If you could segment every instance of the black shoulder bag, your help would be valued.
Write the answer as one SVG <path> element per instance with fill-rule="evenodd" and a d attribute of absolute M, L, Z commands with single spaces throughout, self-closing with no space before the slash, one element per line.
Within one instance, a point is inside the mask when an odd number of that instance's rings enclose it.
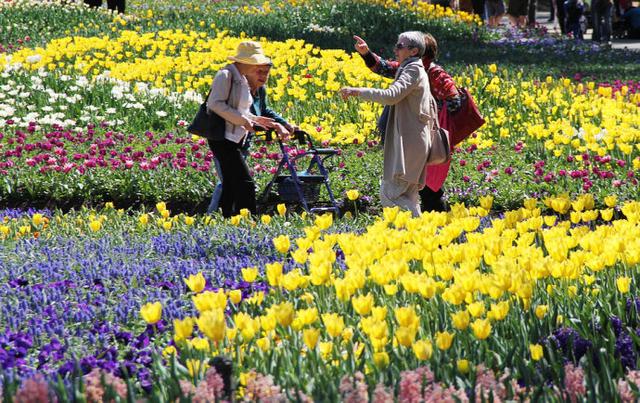
<path fill-rule="evenodd" d="M 207 101 L 211 93 L 211 89 L 204 101 L 200 106 L 191 124 L 187 128 L 187 132 L 215 141 L 221 141 L 225 139 L 226 123 L 225 119 L 207 107 Z M 233 86 L 233 77 L 232 75 L 230 82 L 229 96 L 227 98 L 227 103 Z"/>

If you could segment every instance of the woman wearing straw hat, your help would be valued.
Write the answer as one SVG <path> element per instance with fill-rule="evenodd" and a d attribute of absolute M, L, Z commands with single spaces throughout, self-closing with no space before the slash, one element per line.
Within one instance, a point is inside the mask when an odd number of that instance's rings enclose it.
<path fill-rule="evenodd" d="M 267 100 L 266 84 L 273 64 L 269 63 L 268 64 L 256 65 L 256 68 L 248 72 L 245 76 L 248 82 L 253 101 L 249 110 L 250 114 L 261 117 L 265 117 L 273 119 L 272 129 L 281 136 L 285 137 L 291 134 L 296 128 L 269 107 Z M 220 180 L 215 187 L 206 213 L 212 213 L 222 206 L 222 193 L 223 187 L 221 179 L 223 179 L 218 160 L 214 158 L 216 169 Z M 245 139 L 241 152 L 245 159 L 249 151 L 252 136 L 250 132 Z M 239 57 L 233 56 L 234 60 Z M 247 46 L 241 44 L 242 48 Z"/>
<path fill-rule="evenodd" d="M 209 139 L 209 145 L 215 157 L 218 173 L 222 180 L 222 193 L 220 199 L 223 216 L 228 217 L 238 214 L 241 210 L 246 208 L 252 213 L 256 212 L 255 184 L 251 176 L 243 154 L 243 148 L 254 125 L 275 129 L 281 135 L 287 134 L 277 116 L 268 117 L 258 111 L 254 114 L 251 110 L 254 103 L 252 96 L 250 82 L 260 82 L 261 71 L 272 64 L 270 59 L 265 55 L 260 44 L 252 41 L 239 43 L 236 55 L 227 58 L 234 62 L 226 66 L 217 73 L 212 84 L 212 89 L 207 101 L 207 107 L 226 121 L 225 134 L 224 139 L 218 141 Z"/>

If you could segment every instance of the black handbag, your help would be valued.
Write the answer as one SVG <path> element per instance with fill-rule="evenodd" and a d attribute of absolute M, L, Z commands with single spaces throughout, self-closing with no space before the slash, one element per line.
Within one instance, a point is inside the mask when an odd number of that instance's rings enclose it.
<path fill-rule="evenodd" d="M 187 127 L 187 131 L 198 136 L 209 139 L 213 141 L 221 141 L 225 139 L 226 123 L 225 119 L 207 107 L 207 101 L 210 95 L 211 90 L 204 101 L 200 106 L 191 124 Z M 230 95 L 233 82 L 233 77 L 231 80 L 229 93 Z"/>

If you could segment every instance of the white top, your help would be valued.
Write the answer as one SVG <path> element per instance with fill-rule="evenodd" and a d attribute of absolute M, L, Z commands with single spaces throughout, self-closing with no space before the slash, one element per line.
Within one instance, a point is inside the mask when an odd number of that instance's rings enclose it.
<path fill-rule="evenodd" d="M 251 95 L 248 82 L 245 76 L 241 76 L 241 86 L 246 87 L 246 91 L 244 88 L 239 93 L 238 103 L 236 108 L 238 112 L 244 116 L 250 116 L 250 108 L 253 102 L 253 99 Z M 236 143 L 240 143 L 247 134 L 247 130 L 242 126 L 234 124 L 226 120 L 225 138 Z"/>

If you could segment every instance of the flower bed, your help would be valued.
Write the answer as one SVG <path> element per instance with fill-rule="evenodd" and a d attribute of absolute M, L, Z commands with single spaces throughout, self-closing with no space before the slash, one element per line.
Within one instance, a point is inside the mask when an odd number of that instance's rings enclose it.
<path fill-rule="evenodd" d="M 472 399 L 484 393 L 510 397 L 515 393 L 548 395 L 613 396 L 619 390 L 615 380 L 636 368 L 637 352 L 632 336 L 639 323 L 634 301 L 638 250 L 640 206 L 636 201 L 618 205 L 607 199 L 612 208 L 597 210 L 592 196 L 572 200 L 561 197 L 526 201 L 525 206 L 498 217 L 489 214 L 493 200 L 487 196 L 478 207 L 455 206 L 450 214 L 425 214 L 420 220 L 391 208 L 376 220 L 333 223 L 331 217 L 263 216 L 258 223 L 243 215 L 224 221 L 209 217 L 172 216 L 163 203 L 153 212 L 128 214 L 114 209 L 69 213 L 5 211 L 0 233 L 3 238 L 2 309 L 8 328 L 3 337 L 2 365 L 20 379 L 39 373 L 73 378 L 99 368 L 131 380 L 129 389 L 171 398 L 176 391 L 156 387 L 172 380 L 159 368 L 177 366 L 179 378 L 201 380 L 211 356 L 229 356 L 241 386 L 246 386 L 251 369 L 268 376 L 284 390 L 296 390 L 320 400 L 357 393 L 373 394 L 400 382 L 400 394 L 413 375 L 433 383 L 429 396 L 438 390 Z M 425 364 L 429 369 L 408 373 Z M 540 213 L 545 204 L 549 213 Z"/>

